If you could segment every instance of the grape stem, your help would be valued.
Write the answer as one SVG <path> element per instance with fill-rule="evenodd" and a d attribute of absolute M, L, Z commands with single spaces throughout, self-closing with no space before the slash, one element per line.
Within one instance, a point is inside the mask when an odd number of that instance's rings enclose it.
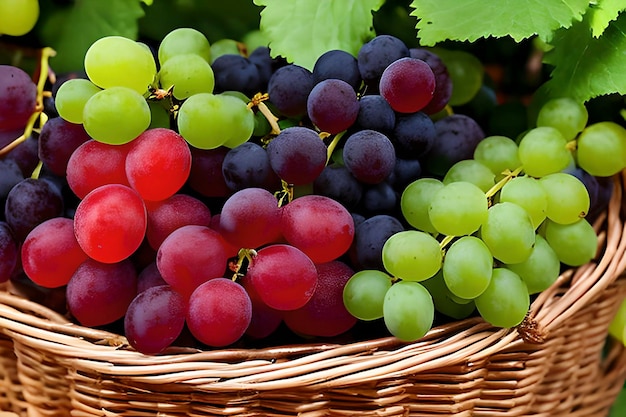
<path fill-rule="evenodd" d="M 248 104 L 248 108 L 257 107 L 259 111 L 263 114 L 268 121 L 272 129 L 270 134 L 277 135 L 281 132 L 281 130 L 277 122 L 279 120 L 271 111 L 264 102 L 269 99 L 269 94 L 265 93 L 258 93 L 254 95 Z"/>
<path fill-rule="evenodd" d="M 235 264 L 230 266 L 230 268 L 234 273 L 232 277 L 232 281 L 236 281 L 238 277 L 244 276 L 244 274 L 240 272 L 243 265 L 246 259 L 249 265 L 252 260 L 252 258 L 256 256 L 257 254 L 256 250 L 249 248 L 243 248 L 238 251 L 237 260 Z"/>
<path fill-rule="evenodd" d="M 40 128 L 47 121 L 47 117 L 43 111 L 44 106 L 43 101 L 44 97 L 49 93 L 44 91 L 45 85 L 48 78 L 55 79 L 54 74 L 50 71 L 49 58 L 56 56 L 56 51 L 48 46 L 39 50 L 39 76 L 37 84 L 37 97 L 34 111 L 31 115 L 25 127 L 23 134 L 1 149 L 0 150 L 0 156 L 5 155 L 27 139 L 31 135 L 37 120 L 40 120 Z"/>
<path fill-rule="evenodd" d="M 274 194 L 277 199 L 278 197 L 278 206 L 281 207 L 285 204 L 285 200 L 287 200 L 287 204 L 293 200 L 293 185 L 288 183 L 281 179 L 282 190 L 278 191 Z"/>
<path fill-rule="evenodd" d="M 491 199 L 496 193 L 502 189 L 504 185 L 514 178 L 520 175 L 522 171 L 522 167 L 520 166 L 513 171 L 507 170 L 501 173 L 505 175 L 502 179 L 495 184 L 485 193 L 490 202 Z"/>
<path fill-rule="evenodd" d="M 327 153 L 327 158 L 326 162 L 328 165 L 328 162 L 331 158 L 333 152 L 343 136 L 345 135 L 346 131 L 342 131 L 336 135 L 328 146 Z"/>

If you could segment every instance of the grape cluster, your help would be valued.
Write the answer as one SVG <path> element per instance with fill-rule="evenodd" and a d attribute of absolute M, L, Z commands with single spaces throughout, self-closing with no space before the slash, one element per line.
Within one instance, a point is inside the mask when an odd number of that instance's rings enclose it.
<path fill-rule="evenodd" d="M 430 49 L 411 48 L 395 37 L 381 34 L 363 45 L 357 56 L 335 49 L 320 56 L 311 70 L 272 56 L 266 46 L 244 54 L 218 53 L 200 31 L 183 28 L 170 32 L 155 48 L 118 36 L 98 39 L 85 54 L 85 74 L 61 79 L 52 89 L 50 117 L 37 132 L 0 158 L 0 196 L 4 203 L 4 221 L 0 222 L 0 279 L 35 287 L 40 298 L 61 296 L 70 314 L 84 326 L 121 325 L 130 344 L 139 351 L 156 355 L 181 338 L 186 330 L 204 346 L 220 347 L 271 336 L 282 326 L 305 337 L 335 337 L 347 332 L 359 321 L 382 323 L 391 334 L 405 341 L 420 339 L 432 326 L 437 314 L 459 320 L 477 312 L 487 321 L 499 327 L 516 327 L 527 314 L 531 297 L 553 284 L 564 266 L 579 266 L 594 258 L 598 239 L 587 217 L 604 209 L 611 192 L 610 177 L 626 167 L 626 129 L 612 122 L 588 123 L 586 108 L 570 99 L 551 100 L 542 107 L 536 125 L 517 138 L 487 136 L 475 119 L 451 109 L 464 102 L 443 59 Z M 0 128 L 12 133 L 22 130 L 34 112 L 38 90 L 26 74 L 16 99 Z M 14 67 L 0 67 L 0 87 L 19 78 Z"/>

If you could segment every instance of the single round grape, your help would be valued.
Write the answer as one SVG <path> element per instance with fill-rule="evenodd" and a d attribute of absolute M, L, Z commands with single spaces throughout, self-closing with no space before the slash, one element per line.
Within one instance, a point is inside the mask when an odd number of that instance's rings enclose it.
<path fill-rule="evenodd" d="M 430 66 L 422 60 L 409 57 L 405 57 L 397 60 L 387 66 L 381 76 L 380 83 L 380 93 L 389 103 L 392 108 L 397 112 L 402 113 L 413 113 L 422 110 L 432 99 L 435 88 L 435 76 Z"/>
<path fill-rule="evenodd" d="M 276 70 L 269 80 L 267 90 L 270 102 L 276 107 L 279 112 L 288 117 L 299 117 L 306 113 L 307 109 L 307 99 L 311 91 L 315 85 L 312 72 L 305 68 L 294 64 L 289 64 Z"/>
<path fill-rule="evenodd" d="M 567 224 L 561 224 L 548 220 L 545 223 L 545 238 L 563 264 L 574 267 L 583 265 L 591 261 L 596 256 L 598 238 L 596 233 L 591 224 L 585 219 L 581 219 L 573 223 Z"/>
<path fill-rule="evenodd" d="M 524 209 L 516 204 L 508 202 L 500 202 L 490 207 L 488 211 L 488 215 L 480 230 L 480 236 L 492 253 L 493 257 L 504 263 L 510 264 L 522 262 L 528 259 L 532 251 L 533 246 L 535 242 L 535 230 L 530 217 Z"/>
<path fill-rule="evenodd" d="M 127 87 L 118 86 L 108 88 L 95 93 L 86 103 L 83 110 L 83 125 L 88 134 L 94 139 L 104 143 L 113 144 L 124 144 L 130 142 L 147 129 L 150 124 L 151 118 L 150 108 L 142 95 Z"/>
<path fill-rule="evenodd" d="M 133 90 L 140 95 L 144 94 L 152 84 L 157 73 L 155 60 L 150 50 L 143 44 L 122 36 L 106 36 L 97 40 L 90 46 L 85 54 L 84 61 L 85 70 L 90 80 L 99 87 L 105 89 L 113 87 L 125 87 Z"/>
<path fill-rule="evenodd" d="M 452 80 L 452 92 L 448 104 L 452 106 L 457 106 L 465 104 L 475 97 L 483 84 L 484 68 L 480 60 L 474 55 L 466 51 L 460 50 L 451 50 L 440 48 L 433 50 L 443 61 L 448 71 L 450 79 Z"/>
<path fill-rule="evenodd" d="M 391 286 L 385 295 L 383 306 L 383 316 L 385 324 L 391 334 L 401 340 L 408 341 L 414 341 L 419 339 L 425 335 L 432 327 L 434 319 L 434 304 L 431 296 L 427 289 L 419 283 L 400 281 Z"/>
<path fill-rule="evenodd" d="M 101 89 L 89 80 L 80 78 L 66 80 L 58 89 L 55 98 L 55 103 L 56 109 L 60 117 L 61 117 L 69 122 L 78 124 L 83 123 L 84 108 L 87 102 L 90 98 L 101 90 Z"/>
<path fill-rule="evenodd" d="M 343 50 L 335 49 L 324 53 L 317 58 L 312 71 L 313 77 L 315 84 L 327 79 L 338 79 L 346 82 L 356 91 L 358 91 L 361 83 L 361 79 L 357 59 L 351 54 Z"/>
<path fill-rule="evenodd" d="M 541 106 L 537 118 L 537 126 L 550 126 L 559 130 L 567 141 L 572 140 L 584 129 L 588 121 L 588 112 L 584 104 L 569 97 L 552 98 Z"/>
<path fill-rule="evenodd" d="M 523 280 L 515 273 L 505 268 L 494 268 L 491 281 L 486 290 L 474 300 L 480 314 L 486 321 L 495 326 L 505 328 L 510 328 L 516 326 L 522 322 L 528 311 L 530 304 L 530 299 L 527 287 Z"/>
<path fill-rule="evenodd" d="M 438 232 L 446 235 L 459 236 L 471 234 L 478 230 L 487 219 L 488 201 L 484 192 L 474 184 L 467 182 L 460 181 L 445 185 L 433 195 L 428 211 L 430 220 L 433 226 Z"/>
<path fill-rule="evenodd" d="M 366 84 L 374 84 L 378 82 L 384 71 L 390 64 L 399 59 L 409 56 L 409 50 L 405 43 L 397 37 L 385 34 L 380 34 L 362 45 L 357 54 L 357 62 L 360 74 Z"/>
<path fill-rule="evenodd" d="M 445 185 L 453 182 L 464 181 L 469 182 L 477 186 L 485 193 L 495 185 L 495 176 L 488 166 L 479 161 L 472 159 L 456 162 L 448 171 L 442 180 Z"/>
<path fill-rule="evenodd" d="M 11 36 L 23 36 L 32 30 L 39 19 L 40 13 L 39 0 L 2 0 L 0 3 L 0 35 L 4 34 Z"/>
<path fill-rule="evenodd" d="M 403 192 L 401 198 L 401 210 L 404 217 L 409 224 L 417 229 L 433 234 L 438 233 L 432 224 L 428 213 L 431 201 L 436 192 L 440 190 L 444 185 L 440 180 L 433 178 L 420 178 L 407 186 Z"/>
<path fill-rule="evenodd" d="M 442 252 L 438 241 L 431 235 L 423 232 L 412 230 L 407 230 L 392 235 L 385 243 L 383 247 L 382 254 L 383 263 L 386 270 L 392 275 L 403 280 L 412 281 L 421 281 L 432 277 L 441 268 L 442 262 Z"/>
<path fill-rule="evenodd" d="M 3 97 L 0 101 L 0 132 L 10 132 L 23 129 L 31 116 L 35 111 L 37 96 L 37 87 L 28 74 L 23 69 L 8 65 L 0 65 L 0 97 Z M 2 14 L 1 20 L 4 16 L 13 16 L 12 11 L 7 14 Z M 16 133 L 15 138 L 21 133 Z"/>
<path fill-rule="evenodd" d="M 546 217 L 548 202 L 548 198 L 546 188 L 542 187 L 538 180 L 532 177 L 526 176 L 519 176 L 510 180 L 500 189 L 499 202 L 509 202 L 517 204 L 525 210 L 531 218 L 533 226 L 536 230 Z"/>
<path fill-rule="evenodd" d="M 493 265 L 493 258 L 489 249 L 481 239 L 473 236 L 465 236 L 457 240 L 447 249 L 442 267 L 444 280 L 451 293 L 463 299 L 474 299 L 485 291 L 491 280 Z"/>
<path fill-rule="evenodd" d="M 396 218 L 390 215 L 380 214 L 368 218 L 359 223 L 355 230 L 354 240 L 349 252 L 352 263 L 359 269 L 384 269 L 382 258 L 382 249 L 387 239 L 396 233 L 405 230 L 403 224 Z"/>
<path fill-rule="evenodd" d="M 390 138 L 399 150 L 398 154 L 404 155 L 410 158 L 420 158 L 430 150 L 437 139 L 437 134 L 433 120 L 425 113 L 420 111 L 415 113 L 403 114 L 398 114 Z"/>
<path fill-rule="evenodd" d="M 621 171 L 626 165 L 626 129 L 616 123 L 608 121 L 603 121 L 592 124 L 586 127 L 579 136 L 577 142 L 577 151 L 576 155 L 578 165 L 592 175 L 602 177 L 609 177 Z"/>
<path fill-rule="evenodd" d="M 396 154 L 392 143 L 387 136 L 379 132 L 371 130 L 361 130 L 349 136 L 344 145 L 342 153 L 344 164 L 353 175 L 361 182 L 368 184 L 377 184 L 385 180 L 392 173 L 395 166 Z"/>
<path fill-rule="evenodd" d="M 336 134 L 347 129 L 356 121 L 359 111 L 359 104 L 355 90 L 345 81 L 337 79 L 328 79 L 320 82 L 313 87 L 307 99 L 307 113 L 312 122 L 321 130 L 332 134 Z"/>
<path fill-rule="evenodd" d="M 41 129 L 38 140 L 38 156 L 48 170 L 57 176 L 62 177 L 66 175 L 69 160 L 74 151 L 81 145 L 91 139 L 81 124 L 76 124 L 68 122 L 60 117 L 55 117 L 48 120 Z"/>
<path fill-rule="evenodd" d="M 551 220 L 557 223 L 564 224 L 573 223 L 586 216 L 589 211 L 590 203 L 590 198 L 585 185 L 578 178 L 566 173 L 559 172 L 559 173 L 550 174 L 539 179 L 539 184 L 545 189 L 547 199 L 546 216 Z"/>
<path fill-rule="evenodd" d="M 524 171 L 528 175 L 535 177 L 541 177 L 553 173 L 558 172 L 566 168 L 572 159 L 571 153 L 567 147 L 567 141 L 556 127 L 534 127 L 524 135 L 519 144 L 518 155 Z"/>
<path fill-rule="evenodd" d="M 528 259 L 520 263 L 504 265 L 510 270 L 519 275 L 526 284 L 530 295 L 539 293 L 549 288 L 557 279 L 560 273 L 560 262 L 555 252 L 545 239 L 540 235 L 536 235 L 535 240 L 535 244 Z"/>
<path fill-rule="evenodd" d="M 489 167 L 496 176 L 496 181 L 502 177 L 502 173 L 507 171 L 513 171 L 521 166 L 518 154 L 518 145 L 508 137 L 495 135 L 496 136 L 489 136 L 480 141 L 476 147 L 473 155 L 474 159 L 481 162 L 485 165 Z"/>
<path fill-rule="evenodd" d="M 175 56 L 187 54 L 193 54 L 199 56 L 209 64 L 211 60 L 211 46 L 205 35 L 201 32 L 192 28 L 176 28 L 165 35 L 161 41 L 157 52 L 159 61 L 162 66 L 171 58 Z"/>
<path fill-rule="evenodd" d="M 383 317 L 383 305 L 385 294 L 392 284 L 392 278 L 387 274 L 381 271 L 377 270 L 364 269 L 353 274 L 346 284 L 343 291 L 343 299 L 346 309 L 355 317 L 361 320 L 368 321 L 375 320 Z"/>
<path fill-rule="evenodd" d="M 236 282 L 226 278 L 216 278 L 206 282 L 198 287 L 192 294 L 189 300 L 186 322 L 193 336 L 206 345 L 214 347 L 222 347 L 232 344 L 242 337 L 250 323 L 252 315 L 252 306 L 250 298 L 244 288 Z"/>
<path fill-rule="evenodd" d="M 161 67 L 158 73 L 158 79 L 163 89 L 167 90 L 173 86 L 172 95 L 179 100 L 183 100 L 195 94 L 202 93 L 213 93 L 215 82 L 213 70 L 209 63 L 202 56 L 191 54 L 171 56 Z"/>

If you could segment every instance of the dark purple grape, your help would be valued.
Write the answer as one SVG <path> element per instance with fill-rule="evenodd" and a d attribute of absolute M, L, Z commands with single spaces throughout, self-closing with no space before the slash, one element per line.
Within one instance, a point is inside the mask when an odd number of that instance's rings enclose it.
<path fill-rule="evenodd" d="M 369 129 L 378 131 L 385 134 L 389 134 L 393 129 L 396 123 L 396 114 L 385 99 L 381 96 L 376 94 L 361 96 L 359 103 L 359 111 L 354 127 L 359 130 Z"/>
<path fill-rule="evenodd" d="M 314 85 L 313 74 L 305 68 L 294 64 L 290 64 L 277 69 L 270 79 L 268 85 L 269 100 L 276 108 L 279 112 L 288 117 L 298 117 L 304 115 L 307 110 L 307 98 Z"/>
<path fill-rule="evenodd" d="M 374 38 L 363 45 L 360 49 L 357 56 L 359 71 L 363 80 L 368 84 L 372 84 L 377 83 L 385 69 L 393 62 L 401 58 L 409 57 L 409 49 L 403 41 L 396 37 L 389 35 L 379 35 Z"/>
<path fill-rule="evenodd" d="M 230 149 L 222 146 L 214 149 L 206 150 L 191 147 L 192 163 L 190 172 L 187 183 L 191 189 L 206 197 L 224 197 L 231 194 L 231 191 L 227 185 L 222 174 L 222 165 L 226 155 Z"/>
<path fill-rule="evenodd" d="M 280 186 L 280 180 L 276 174 L 272 169 L 267 152 L 264 148 L 253 142 L 246 142 L 228 151 L 225 157 L 222 166 L 222 173 L 225 181 L 230 190 L 235 191 L 251 187 L 258 187 L 272 190 Z"/>
<path fill-rule="evenodd" d="M 330 50 L 319 56 L 314 65 L 312 73 L 315 84 L 327 79 L 339 79 L 346 82 L 356 91 L 358 91 L 362 80 L 360 74 L 357 60 L 354 56 L 347 52 L 342 50 Z"/>
<path fill-rule="evenodd" d="M 10 160 L 14 160 L 20 168 L 24 177 L 30 176 L 35 169 L 39 161 L 38 150 L 38 135 L 33 132 L 26 140 L 15 147 L 6 155 L 5 159 Z"/>
<path fill-rule="evenodd" d="M 267 147 L 267 151 L 272 169 L 281 179 L 290 184 L 296 185 L 300 185 L 312 183 L 319 175 L 326 165 L 327 153 L 327 147 L 314 130 L 308 128 L 295 126 L 285 129 L 271 141 Z"/>
<path fill-rule="evenodd" d="M 82 124 L 75 124 L 68 122 L 60 117 L 56 117 L 47 121 L 42 128 L 39 138 L 39 147 L 38 154 L 40 159 L 53 174 L 60 176 L 65 176 L 68 162 L 73 152 L 83 143 L 91 139 L 85 130 Z"/>
<path fill-rule="evenodd" d="M 227 91 L 239 91 L 251 97 L 256 93 L 261 91 L 262 87 L 261 77 L 257 66 L 247 58 L 240 55 L 232 54 L 224 54 L 215 59 L 211 65 L 214 72 L 215 82 L 215 93 Z"/>
<path fill-rule="evenodd" d="M 391 184 L 396 191 L 401 192 L 412 182 L 422 177 L 422 169 L 420 161 L 417 159 L 408 159 L 396 157 L 396 162 L 393 173 L 390 176 L 387 181 Z"/>
<path fill-rule="evenodd" d="M 184 327 L 187 308 L 187 303 L 185 299 L 168 285 L 163 285 L 150 288 L 138 294 L 131 302 L 124 318 L 124 328 L 125 334 L 131 346 L 141 353 L 152 355 L 160 353 L 172 344 L 180 335 Z"/>
<path fill-rule="evenodd" d="M 368 216 L 380 214 L 392 214 L 396 208 L 399 198 L 392 186 L 388 182 L 384 181 L 381 183 L 365 187 L 361 201 L 359 206 L 362 213 Z"/>
<path fill-rule="evenodd" d="M 11 277 L 18 263 L 19 252 L 18 251 L 18 244 L 14 237 L 9 225 L 5 222 L 0 221 L 0 283 L 8 281 Z"/>
<path fill-rule="evenodd" d="M 258 47 L 248 55 L 249 61 L 255 65 L 258 71 L 261 90 L 266 92 L 267 88 L 267 85 L 275 69 L 276 61 L 271 57 L 270 48 L 263 46 Z"/>
<path fill-rule="evenodd" d="M 37 87 L 28 74 L 23 70 L 17 67 L 8 65 L 0 65 L 0 98 L 0 131 L 5 132 L 12 132 L 24 128 L 35 109 L 37 93 Z"/>
<path fill-rule="evenodd" d="M 321 173 L 313 183 L 313 189 L 315 194 L 326 196 L 337 201 L 349 209 L 355 208 L 361 199 L 363 190 L 363 186 L 348 170 L 344 165 L 336 164 L 332 164 L 325 167 Z"/>
<path fill-rule="evenodd" d="M 382 261 L 382 248 L 387 239 L 394 234 L 405 230 L 403 225 L 399 220 L 392 216 L 384 214 L 380 214 L 368 218 L 358 225 L 355 230 L 355 234 L 353 243 L 349 253 L 352 262 L 357 270 L 368 269 L 376 269 L 384 271 L 384 267 Z"/>
<path fill-rule="evenodd" d="M 372 130 L 361 130 L 349 136 L 343 148 L 343 159 L 346 166 L 355 178 L 361 182 L 368 184 L 376 184 L 385 180 L 392 172 L 394 168 L 396 156 L 394 146 L 387 136 L 379 132 Z"/>
<path fill-rule="evenodd" d="M 307 101 L 307 113 L 312 122 L 321 130 L 332 134 L 336 134 L 349 128 L 355 121 L 359 112 L 359 104 L 356 93 L 350 85 L 344 81 L 337 79 L 328 79 L 320 82 L 314 86 L 309 95 Z"/>
<path fill-rule="evenodd" d="M 7 196 L 12 188 L 17 184 L 25 178 L 20 168 L 17 163 L 13 160 L 9 159 L 0 159 L 0 203 L 4 204 Z"/>
<path fill-rule="evenodd" d="M 446 66 L 441 58 L 431 51 L 424 48 L 412 48 L 408 51 L 410 52 L 410 57 L 419 59 L 424 61 L 429 65 L 435 76 L 435 89 L 431 101 L 421 110 L 427 114 L 434 114 L 444 109 L 448 102 L 452 94 L 453 85 Z"/>
<path fill-rule="evenodd" d="M 397 146 L 398 154 L 407 158 L 419 158 L 426 154 L 432 147 L 437 135 L 434 123 L 429 116 L 422 112 L 398 115 L 396 121 L 391 138 Z"/>
<path fill-rule="evenodd" d="M 437 136 L 430 150 L 424 157 L 423 161 L 427 170 L 431 173 L 435 175 L 443 176 L 453 164 L 459 161 L 467 159 L 472 159 L 474 151 L 479 142 L 484 139 L 485 135 L 482 129 L 474 119 L 462 114 L 453 114 L 435 122 L 435 127 Z"/>
<path fill-rule="evenodd" d="M 62 195 L 58 189 L 48 181 L 26 178 L 14 186 L 8 194 L 5 206 L 5 219 L 13 231 L 18 241 L 23 241 L 31 230 L 39 224 L 48 219 L 62 215 L 64 203 Z"/>

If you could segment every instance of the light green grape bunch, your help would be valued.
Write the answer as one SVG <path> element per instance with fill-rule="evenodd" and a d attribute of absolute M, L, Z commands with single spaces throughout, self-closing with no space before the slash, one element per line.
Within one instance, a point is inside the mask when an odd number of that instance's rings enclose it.
<path fill-rule="evenodd" d="M 190 145 L 200 149 L 212 149 L 220 146 L 235 147 L 251 138 L 254 126 L 254 114 L 246 101 L 226 94 L 214 94 L 215 79 L 211 64 L 211 45 L 203 33 L 191 28 L 179 28 L 173 30 L 164 37 L 160 44 L 156 55 L 159 65 L 158 72 L 155 57 L 147 45 L 121 36 L 106 36 L 94 42 L 85 54 L 84 65 L 88 79 L 74 79 L 64 82 L 56 93 L 55 101 L 59 115 L 70 123 L 82 123 L 88 134 L 95 140 L 109 144 L 126 144 L 150 127 L 170 127 L 170 115 L 174 115 L 175 122 L 180 133 Z"/>
<path fill-rule="evenodd" d="M 595 176 L 613 176 L 626 167 L 626 130 L 615 123 L 605 122 L 588 125 L 588 115 L 584 106 L 571 99 L 550 100 L 542 107 L 535 127 L 527 131 L 518 142 L 503 136 L 488 136 L 477 145 L 472 160 L 461 161 L 451 167 L 443 179 L 421 178 L 408 185 L 401 195 L 401 212 L 412 229 L 393 234 L 383 246 L 382 257 L 385 271 L 360 271 L 349 282 L 344 293 L 344 300 L 349 312 L 362 319 L 369 320 L 382 317 L 391 333 L 402 340 L 417 340 L 429 331 L 436 311 L 455 319 L 465 318 L 477 311 L 486 321 L 497 327 L 510 328 L 521 324 L 529 310 L 531 296 L 547 289 L 558 279 L 562 266 L 574 267 L 589 263 L 596 255 L 598 240 L 596 232 L 586 218 L 592 204 L 586 185 L 571 173 L 573 167 L 578 167 Z"/>

